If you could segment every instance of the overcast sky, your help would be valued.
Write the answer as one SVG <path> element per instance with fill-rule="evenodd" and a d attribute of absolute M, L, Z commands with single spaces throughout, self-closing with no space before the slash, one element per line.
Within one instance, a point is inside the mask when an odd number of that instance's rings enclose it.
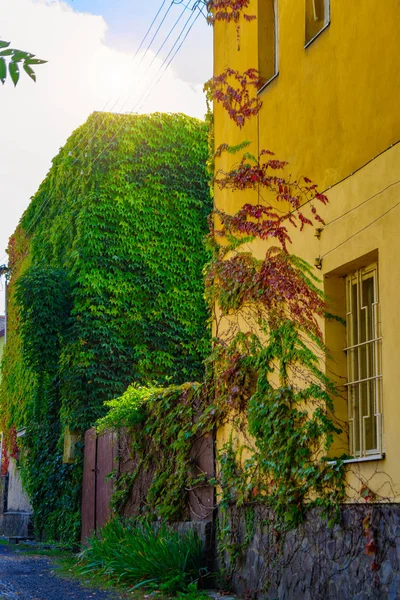
<path fill-rule="evenodd" d="M 206 110 L 201 84 L 212 75 L 212 31 L 201 14 L 196 20 L 195 0 L 0 0 L 0 39 L 11 41 L 11 46 L 29 51 L 50 62 L 36 67 L 37 83 L 33 82 L 23 73 L 16 89 L 8 79 L 0 91 L 0 197 L 1 207 L 0 230 L 0 265 L 6 261 L 5 248 L 23 212 L 49 169 L 51 161 L 74 129 L 84 122 L 94 110 L 113 110 L 119 112 L 181 112 L 202 118 Z M 136 58 L 137 49 L 160 8 L 159 15 Z M 179 45 L 191 25 L 191 29 L 181 49 L 165 71 L 168 62 Z M 3 294 L 0 290 L 0 313 L 4 311 Z M 160 29 L 149 49 L 149 45 L 160 23 Z"/>

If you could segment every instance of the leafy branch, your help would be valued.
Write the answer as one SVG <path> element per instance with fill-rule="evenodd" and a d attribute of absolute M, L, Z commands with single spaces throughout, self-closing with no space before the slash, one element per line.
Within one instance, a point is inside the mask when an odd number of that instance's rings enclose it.
<path fill-rule="evenodd" d="M 46 63 L 48 61 L 36 58 L 34 54 L 21 50 L 10 48 L 10 42 L 0 40 L 0 80 L 4 85 L 8 74 L 16 87 L 20 77 L 20 64 L 29 77 L 36 82 L 36 75 L 32 67 L 34 65 L 38 65 Z"/>

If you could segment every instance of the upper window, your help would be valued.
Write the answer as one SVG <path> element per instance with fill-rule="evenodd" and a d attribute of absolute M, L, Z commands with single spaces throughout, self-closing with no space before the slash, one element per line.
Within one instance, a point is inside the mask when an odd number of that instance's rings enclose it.
<path fill-rule="evenodd" d="M 258 5 L 258 62 L 258 66 L 261 82 L 260 88 L 276 75 L 278 71 L 278 31 L 277 8 L 277 0 L 259 0 Z"/>
<path fill-rule="evenodd" d="M 305 41 L 306 45 L 312 41 L 329 23 L 330 19 L 330 0 L 305 0 L 306 4 L 306 24 Z"/>
<path fill-rule="evenodd" d="M 381 407 L 382 385 L 381 342 L 379 322 L 378 275 L 377 265 L 375 264 L 358 270 L 346 277 L 346 307 L 347 345 L 345 349 L 347 357 L 347 379 L 349 422 L 350 454 L 355 457 L 366 457 L 382 453 L 382 411 Z"/>

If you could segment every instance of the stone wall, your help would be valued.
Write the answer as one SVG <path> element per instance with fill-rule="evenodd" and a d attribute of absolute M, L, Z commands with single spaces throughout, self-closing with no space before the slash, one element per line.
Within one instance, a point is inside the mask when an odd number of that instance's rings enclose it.
<path fill-rule="evenodd" d="M 219 550 L 218 567 L 221 579 L 225 579 L 226 585 L 244 597 L 274 600 L 393 600 L 400 598 L 400 504 L 374 505 L 344 505 L 341 510 L 341 522 L 328 529 L 327 522 L 314 510 L 304 525 L 282 537 L 275 528 L 268 511 L 260 507 L 248 507 L 229 510 L 226 516 L 219 516 L 218 525 Z"/>

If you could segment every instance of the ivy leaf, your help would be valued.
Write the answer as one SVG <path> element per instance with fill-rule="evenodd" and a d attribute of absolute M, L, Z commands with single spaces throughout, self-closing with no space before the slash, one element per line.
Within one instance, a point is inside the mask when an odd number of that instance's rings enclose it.
<path fill-rule="evenodd" d="M 14 50 L 13 53 L 12 61 L 15 62 L 19 62 L 23 60 L 25 61 L 26 60 L 32 56 L 28 53 L 23 51 L 18 50 Z"/>
<path fill-rule="evenodd" d="M 23 67 L 25 71 L 32 80 L 36 82 L 36 75 L 32 68 L 26 63 L 24 63 Z"/>
<path fill-rule="evenodd" d="M 47 63 L 48 61 L 40 59 L 34 58 L 29 58 L 26 60 L 26 64 L 31 65 L 38 65 Z"/>
<path fill-rule="evenodd" d="M 0 81 L 4 84 L 7 74 L 7 68 L 6 63 L 4 58 L 0 57 Z"/>
<path fill-rule="evenodd" d="M 10 62 L 8 67 L 10 76 L 14 84 L 14 86 L 16 86 L 18 82 L 20 74 L 18 63 L 12 62 Z"/>

